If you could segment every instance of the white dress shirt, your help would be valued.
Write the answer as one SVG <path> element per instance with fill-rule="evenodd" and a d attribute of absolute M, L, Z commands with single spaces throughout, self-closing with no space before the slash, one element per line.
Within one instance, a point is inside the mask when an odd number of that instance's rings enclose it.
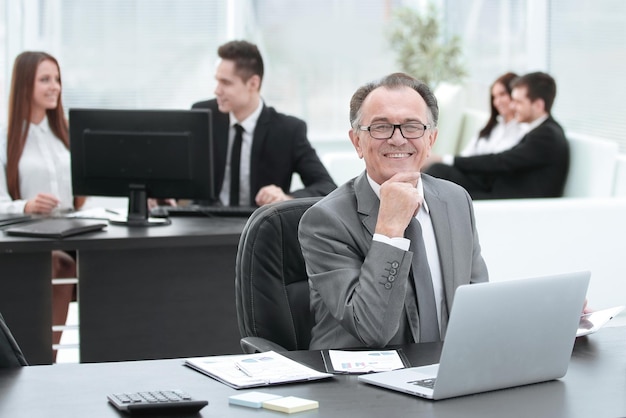
<path fill-rule="evenodd" d="M 514 118 L 507 123 L 502 116 L 497 116 L 497 123 L 492 130 L 489 137 L 480 137 L 477 135 L 473 137 L 460 153 L 460 156 L 465 157 L 499 153 L 507 150 L 518 144 L 523 137 L 529 130 L 528 124 L 524 123 L 520 123 Z M 449 165 L 453 165 L 454 159 L 454 155 L 445 155 L 441 158 L 443 163 Z"/>
<path fill-rule="evenodd" d="M 423 203 L 419 209 L 416 218 L 421 226 L 424 243 L 432 280 L 440 331 L 441 333 L 442 317 L 442 308 L 444 305 L 444 298 L 443 281 L 437 245 L 428 206 L 424 198 L 423 185 L 420 178 L 417 184 L 418 193 L 422 198 Z M 390 237 L 380 234 L 373 234 L 373 240 L 389 244 L 408 252 L 410 245 L 410 240 L 403 237 Z M 367 177 L 370 185 L 380 200 L 380 186 L 368 176 Z"/>
<path fill-rule="evenodd" d="M 61 140 L 56 137 L 50 129 L 46 116 L 39 125 L 31 123 L 23 152 L 18 167 L 21 199 L 13 201 L 9 194 L 6 179 L 7 153 L 7 128 L 2 129 L 0 140 L 0 161 L 2 165 L 0 172 L 0 213 L 23 213 L 26 202 L 40 193 L 46 193 L 54 195 L 61 202 L 57 208 L 58 211 L 73 209 L 73 196 L 71 182 L 71 174 L 70 153 Z"/>
<path fill-rule="evenodd" d="M 242 206 L 248 206 L 253 204 L 250 200 L 250 160 L 254 130 L 263 107 L 263 102 L 261 99 L 257 108 L 249 117 L 242 121 L 237 121 L 233 113 L 230 113 L 229 142 L 223 183 L 219 198 L 224 206 L 228 206 L 230 201 L 230 176 L 231 170 L 230 163 L 235 134 L 234 124 L 240 124 L 244 129 L 242 136 L 242 142 L 240 158 L 240 184 L 239 193 L 240 197 L 239 201 Z"/>
<path fill-rule="evenodd" d="M 520 123 L 514 118 L 508 122 L 505 122 L 502 116 L 497 116 L 497 123 L 492 130 L 488 138 L 480 137 L 473 138 L 460 154 L 462 156 L 470 156 L 497 153 L 507 150 L 517 145 L 528 130 L 528 124 L 524 123 Z"/>

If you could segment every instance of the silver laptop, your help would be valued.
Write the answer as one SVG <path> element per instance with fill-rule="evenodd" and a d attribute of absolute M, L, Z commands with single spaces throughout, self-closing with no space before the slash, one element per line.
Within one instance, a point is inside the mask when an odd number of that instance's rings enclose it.
<path fill-rule="evenodd" d="M 360 381 L 430 399 L 442 399 L 552 380 L 564 376 L 567 371 L 590 278 L 590 272 L 586 271 L 542 277 L 460 286 L 456 292 L 439 364 L 397 370 L 358 376 Z"/>

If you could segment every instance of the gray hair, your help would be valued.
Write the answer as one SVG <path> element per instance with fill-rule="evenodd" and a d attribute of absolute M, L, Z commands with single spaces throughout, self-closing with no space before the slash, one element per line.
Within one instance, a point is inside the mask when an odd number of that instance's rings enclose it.
<path fill-rule="evenodd" d="M 419 80 L 404 73 L 393 73 L 382 78 L 376 81 L 371 82 L 359 88 L 353 95 L 350 102 L 350 122 L 353 129 L 357 129 L 362 119 L 362 105 L 367 96 L 374 90 L 380 87 L 385 87 L 389 89 L 397 89 L 404 86 L 409 87 L 418 92 L 425 102 L 428 110 L 427 115 L 428 122 L 433 128 L 437 126 L 439 111 L 436 98 L 431 90 L 426 84 Z"/>

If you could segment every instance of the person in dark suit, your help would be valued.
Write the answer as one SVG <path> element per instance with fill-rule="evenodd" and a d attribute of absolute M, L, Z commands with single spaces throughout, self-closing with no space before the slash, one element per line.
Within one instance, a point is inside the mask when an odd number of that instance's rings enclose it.
<path fill-rule="evenodd" d="M 457 184 L 419 173 L 437 137 L 438 109 L 436 99 L 427 85 L 405 74 L 397 73 L 359 88 L 352 97 L 350 108 L 350 138 L 359 156 L 365 160 L 366 171 L 342 185 L 310 208 L 303 216 L 299 225 L 299 239 L 309 278 L 311 309 L 315 321 L 311 335 L 310 349 L 361 347 L 380 348 L 402 343 L 437 341 L 443 339 L 456 288 L 460 285 L 488 281 L 487 267 L 482 257 L 470 195 Z"/>
<path fill-rule="evenodd" d="M 337 187 L 307 138 L 307 128 L 305 122 L 297 118 L 280 113 L 263 102 L 260 93 L 264 69 L 262 57 L 256 45 L 240 40 L 229 42 L 219 47 L 218 52 L 220 59 L 216 72 L 217 86 L 215 90 L 216 99 L 195 103 L 192 108 L 211 108 L 213 117 L 214 162 L 215 166 L 215 191 L 223 205 L 260 205 L 300 197 L 323 196 Z M 239 196 L 231 199 L 231 181 L 233 145 L 236 141 L 236 125 L 243 126 L 239 171 Z M 305 187 L 299 190 L 289 191 L 293 173 L 298 173 Z"/>
<path fill-rule="evenodd" d="M 490 154 L 465 157 L 459 156 L 455 157 L 452 165 L 434 164 L 426 172 L 436 177 L 450 180 L 464 187 L 474 199 L 562 197 L 569 168 L 569 145 L 562 128 L 550 113 L 556 94 L 556 83 L 550 75 L 542 72 L 533 72 L 520 77 L 512 82 L 512 93 L 513 105 L 518 123 L 528 123 L 529 130 L 516 146 L 506 151 Z"/>

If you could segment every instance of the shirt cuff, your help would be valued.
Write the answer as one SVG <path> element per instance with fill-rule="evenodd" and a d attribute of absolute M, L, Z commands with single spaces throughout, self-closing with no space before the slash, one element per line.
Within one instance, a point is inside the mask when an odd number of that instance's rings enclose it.
<path fill-rule="evenodd" d="M 391 238 L 381 234 L 374 234 L 372 240 L 391 245 L 401 250 L 408 251 L 410 246 L 410 240 L 406 238 L 402 237 L 397 237 Z"/>

